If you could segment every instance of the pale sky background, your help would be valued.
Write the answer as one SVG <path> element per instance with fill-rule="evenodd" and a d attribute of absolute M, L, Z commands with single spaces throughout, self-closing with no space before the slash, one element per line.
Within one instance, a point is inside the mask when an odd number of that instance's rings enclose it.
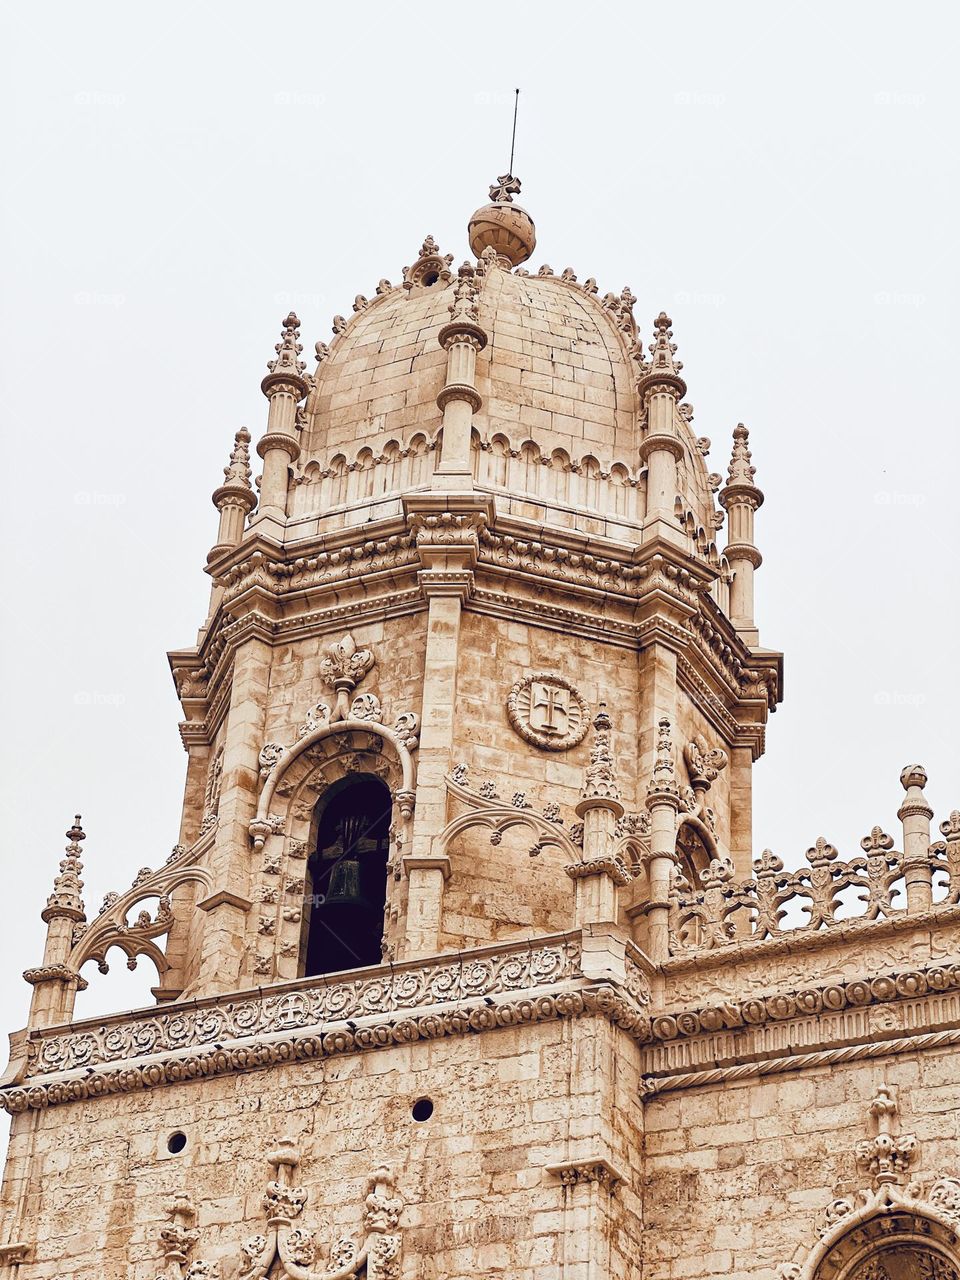
<path fill-rule="evenodd" d="M 732 426 L 746 421 L 766 502 L 758 516 L 758 612 L 763 642 L 786 651 L 785 702 L 768 727 L 768 754 L 756 769 L 755 850 L 770 846 L 793 865 L 821 832 L 849 857 L 877 821 L 899 840 L 900 767 L 916 758 L 927 766 L 937 822 L 960 803 L 957 539 L 960 496 L 957 393 L 957 15 L 948 4 L 834 3 L 483 4 L 201 5 L 174 0 L 162 6 L 86 4 L 7 5 L 3 73 L 3 367 L 5 579 L 2 810 L 6 873 L 0 898 L 0 1026 L 22 1027 L 30 993 L 18 975 L 43 956 L 42 909 L 75 811 L 83 813 L 88 913 L 145 865 L 158 866 L 176 840 L 185 758 L 177 734 L 179 711 L 164 652 L 193 642 L 210 589 L 201 567 L 217 526 L 210 498 L 240 424 L 259 436 L 267 414 L 259 383 L 288 308 L 301 314 L 305 351 L 383 275 L 396 281 L 427 233 L 462 260 L 467 218 L 507 166 L 513 86 L 523 88 L 515 167 L 540 240 L 533 262 L 595 276 L 602 292 L 631 285 L 645 341 L 661 307 L 671 312 L 699 432 L 714 440 L 711 467 L 725 472 Z M 128 974 L 121 966 L 78 1001 L 78 1016 L 143 1002 L 153 973 Z"/>

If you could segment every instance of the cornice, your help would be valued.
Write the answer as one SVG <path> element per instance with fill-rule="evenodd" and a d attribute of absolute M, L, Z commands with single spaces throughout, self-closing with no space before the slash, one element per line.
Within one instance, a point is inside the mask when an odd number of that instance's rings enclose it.
<path fill-rule="evenodd" d="M 647 965 L 628 944 L 619 979 L 611 969 L 612 953 L 601 948 L 599 967 L 591 961 L 592 935 L 569 934 L 478 949 L 322 978 L 276 983 L 256 990 L 186 1001 L 34 1032 L 21 1042 L 0 1094 L 0 1108 L 13 1112 L 290 1062 L 593 1014 L 623 1030 L 639 1045 L 643 1095 L 960 1043 L 960 961 L 824 984 L 716 1005 L 652 1011 Z"/>
<path fill-rule="evenodd" d="M 771 665 L 749 651 L 706 591 L 716 573 L 698 558 L 661 539 L 641 544 L 537 524 L 496 512 L 490 493 L 428 491 L 403 496 L 404 512 L 360 528 L 345 528 L 286 546 L 256 534 L 211 561 L 211 569 L 224 594 L 198 650 L 171 654 L 171 662 L 188 673 L 187 688 L 180 687 L 188 723 L 211 726 L 206 698 L 219 687 L 225 662 L 241 640 L 255 635 L 269 643 L 310 635 L 312 628 L 334 625 L 343 617 L 379 619 L 415 612 L 429 584 L 419 572 L 425 557 L 448 564 L 461 542 L 476 562 L 473 578 L 456 586 L 472 610 L 497 616 L 526 617 L 532 622 L 630 648 L 660 642 L 684 656 L 712 695 L 710 718 L 729 741 L 744 737 L 743 721 L 760 720 L 746 735 L 756 756 L 762 749 L 764 711 L 744 714 L 736 707 L 753 693 L 743 683 L 748 663 Z M 556 599 L 545 598 L 544 588 L 556 593 Z"/>

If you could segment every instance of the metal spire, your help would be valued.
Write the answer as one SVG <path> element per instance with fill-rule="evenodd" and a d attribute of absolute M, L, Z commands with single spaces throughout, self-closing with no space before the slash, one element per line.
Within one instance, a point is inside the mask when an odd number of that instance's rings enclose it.
<path fill-rule="evenodd" d="M 510 159 L 508 170 L 508 175 L 513 175 L 513 169 L 515 145 L 517 121 L 520 88 L 515 88 L 515 104 L 514 109 Z"/>

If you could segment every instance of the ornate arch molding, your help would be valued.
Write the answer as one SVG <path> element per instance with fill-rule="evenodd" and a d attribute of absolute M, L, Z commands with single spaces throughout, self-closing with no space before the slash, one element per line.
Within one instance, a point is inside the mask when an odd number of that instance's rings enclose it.
<path fill-rule="evenodd" d="M 302 938 L 303 900 L 307 877 L 306 859 L 309 855 L 318 800 L 333 783 L 352 774 L 368 774 L 380 778 L 388 787 L 393 805 L 384 942 L 386 956 L 394 953 L 402 907 L 402 893 L 392 886 L 398 878 L 402 856 L 409 843 L 415 796 L 415 776 L 410 737 L 379 722 L 349 718 L 310 727 L 289 750 L 268 745 L 261 754 L 261 775 L 265 778 L 257 813 L 249 828 L 255 851 L 263 856 L 256 873 L 257 947 L 252 960 L 254 978 L 292 978 L 298 976 Z"/>
<path fill-rule="evenodd" d="M 97 917 L 88 925 L 79 924 L 74 933 L 74 944 L 67 961 L 68 967 L 79 975 L 80 968 L 90 960 L 96 960 L 100 972 L 108 973 L 107 952 L 115 946 L 126 954 L 128 968 L 134 969 L 140 956 L 145 955 L 153 962 L 161 978 L 171 968 L 163 950 L 154 940 L 168 933 L 173 920 L 171 897 L 174 890 L 183 884 L 195 883 L 208 893 L 212 888 L 212 877 L 197 861 L 201 846 L 206 847 L 210 840 L 203 838 L 187 850 L 178 845 L 165 866 L 156 871 L 146 867 L 141 869 L 130 888 L 121 894 L 108 893 Z M 153 899 L 158 900 L 155 911 L 146 907 L 130 918 L 135 906 Z"/>
<path fill-rule="evenodd" d="M 412 755 L 408 745 L 410 737 L 375 721 L 347 718 L 331 723 L 322 724 L 307 731 L 292 747 L 284 748 L 274 744 L 267 744 L 261 753 L 261 776 L 266 778 L 261 794 L 254 823 L 269 822 L 270 810 L 275 797 L 290 793 L 290 786 L 280 786 L 297 761 L 312 767 L 309 754 L 314 747 L 328 739 L 337 739 L 353 734 L 371 735 L 378 738 L 392 750 L 399 764 L 400 776 L 396 794 L 402 804 L 409 795 L 409 806 L 412 813 L 415 790 L 415 769 Z M 363 746 L 354 741 L 347 744 L 340 744 L 344 751 L 362 750 Z M 251 823 L 251 833 L 256 837 Z"/>
<path fill-rule="evenodd" d="M 677 829 L 678 833 L 678 841 L 684 829 L 691 831 L 698 837 L 707 855 L 707 865 L 714 859 L 724 859 L 726 855 L 721 850 L 714 832 L 701 817 L 691 813 L 686 813 L 681 811 L 678 815 Z"/>
<path fill-rule="evenodd" d="M 902 1275 L 920 1280 L 960 1280 L 960 1178 L 949 1174 L 935 1177 L 927 1190 L 909 1175 L 920 1154 L 916 1136 L 900 1132 L 898 1103 L 893 1087 L 882 1083 L 867 1107 L 873 1134 L 856 1145 L 854 1155 L 859 1172 L 872 1175 L 872 1187 L 832 1200 L 823 1212 L 818 1229 L 819 1241 L 804 1262 L 784 1263 L 775 1270 L 777 1280 L 899 1280 Z"/>
<path fill-rule="evenodd" d="M 789 1264 L 778 1271 L 782 1280 L 897 1280 L 900 1271 L 886 1271 L 883 1259 L 917 1257 L 916 1275 L 924 1280 L 960 1280 L 960 1218 L 944 1210 L 944 1204 L 955 1204 L 960 1210 L 960 1181 L 945 1176 L 934 1182 L 926 1199 L 915 1199 L 894 1186 L 883 1187 L 869 1204 L 846 1216 L 829 1229 L 803 1265 Z"/>

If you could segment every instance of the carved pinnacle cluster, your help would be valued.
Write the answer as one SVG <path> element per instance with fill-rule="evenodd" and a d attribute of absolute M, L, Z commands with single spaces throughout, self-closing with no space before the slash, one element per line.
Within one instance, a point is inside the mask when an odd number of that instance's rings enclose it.
<path fill-rule="evenodd" d="M 659 800 L 679 800 L 679 787 L 675 769 L 670 720 L 663 716 L 658 723 L 656 751 L 653 773 L 647 788 L 647 799 L 648 807 Z"/>
<path fill-rule="evenodd" d="M 66 856 L 61 860 L 59 873 L 54 880 L 53 892 L 48 898 L 46 907 L 42 913 L 42 919 L 47 922 L 54 918 L 61 916 L 77 920 L 86 920 L 82 895 L 83 883 L 80 877 L 83 869 L 81 858 L 81 842 L 87 837 L 81 828 L 81 815 L 76 815 L 74 825 L 65 833 L 69 843 L 66 849 Z"/>
<path fill-rule="evenodd" d="M 581 793 L 582 800 L 608 799 L 619 800 L 620 792 L 615 773 L 615 766 L 611 748 L 611 722 L 606 709 L 606 703 L 601 702 L 596 716 L 593 721 L 594 739 L 590 754 L 590 762 L 586 770 L 584 783 Z"/>
<path fill-rule="evenodd" d="M 733 435 L 734 442 L 731 459 L 728 469 L 728 484 L 748 485 L 753 486 L 756 469 L 751 463 L 752 455 L 748 445 L 749 435 L 749 430 L 743 423 L 739 423 L 734 430 Z"/>
<path fill-rule="evenodd" d="M 249 456 L 249 446 L 252 436 L 247 428 L 241 427 L 235 436 L 234 447 L 231 453 L 228 466 L 224 468 L 224 475 L 227 483 L 236 482 L 242 484 L 246 487 L 250 487 L 251 472 Z"/>
<path fill-rule="evenodd" d="M 235 434 L 234 445 L 228 465 L 224 469 L 224 483 L 215 490 L 212 499 L 215 506 L 221 511 L 228 506 L 240 506 L 249 512 L 256 504 L 256 497 L 251 485 L 251 469 L 249 459 L 249 447 L 251 436 L 247 428 L 243 427 Z"/>
<path fill-rule="evenodd" d="M 654 321 L 655 338 L 648 348 L 652 358 L 648 365 L 651 372 L 662 372 L 672 374 L 679 373 L 683 366 L 681 362 L 675 360 L 677 345 L 671 341 L 673 336 L 672 319 L 662 310 Z"/>
<path fill-rule="evenodd" d="M 469 262 L 465 260 L 458 270 L 458 278 L 454 288 L 453 300 L 448 307 L 452 322 L 465 321 L 473 325 L 479 322 L 479 293 L 476 268 Z"/>
<path fill-rule="evenodd" d="M 322 1252 L 322 1232 L 308 1229 L 301 1220 L 308 1197 L 307 1190 L 293 1181 L 301 1156 L 291 1139 L 285 1137 L 267 1157 L 275 1176 L 267 1183 L 263 1206 L 266 1216 L 266 1231 L 259 1231 L 241 1244 L 241 1277 L 280 1276 L 308 1280 L 322 1276 L 353 1280 L 361 1273 L 370 1280 L 398 1280 L 401 1248 L 400 1218 L 405 1203 L 396 1190 L 393 1174 L 387 1166 L 380 1166 L 367 1177 L 363 1219 L 364 1237 L 361 1243 L 342 1235 L 327 1248 L 331 1267 L 321 1271 L 310 1269 Z M 182 1280 L 221 1280 L 220 1262 L 191 1257 L 201 1235 L 194 1225 L 196 1214 L 188 1199 L 180 1194 L 168 1210 L 171 1222 L 160 1231 L 161 1248 L 170 1270 L 166 1273 Z M 230 1276 L 237 1274 L 231 1267 Z"/>
<path fill-rule="evenodd" d="M 680 401 L 685 395 L 688 387 L 680 374 L 683 364 L 674 358 L 678 347 L 671 341 L 673 336 L 672 321 L 666 313 L 661 311 L 654 321 L 654 340 L 649 346 L 650 360 L 643 359 L 638 343 L 632 354 L 638 360 L 639 372 L 637 387 L 641 396 L 652 391 L 666 391 Z"/>
<path fill-rule="evenodd" d="M 261 383 L 262 392 L 269 398 L 277 391 L 285 389 L 293 391 L 299 400 L 306 392 L 309 384 L 304 376 L 306 365 L 299 357 L 303 347 L 299 340 L 300 320 L 292 310 L 284 320 L 281 341 L 275 346 L 276 358 L 267 362 L 268 373 Z"/>
<path fill-rule="evenodd" d="M 299 375 L 303 373 L 306 364 L 298 358 L 303 349 L 299 339 L 300 320 L 292 310 L 284 320 L 281 341 L 274 347 L 277 354 L 276 359 L 269 361 L 267 367 L 271 373 L 294 372 Z"/>

